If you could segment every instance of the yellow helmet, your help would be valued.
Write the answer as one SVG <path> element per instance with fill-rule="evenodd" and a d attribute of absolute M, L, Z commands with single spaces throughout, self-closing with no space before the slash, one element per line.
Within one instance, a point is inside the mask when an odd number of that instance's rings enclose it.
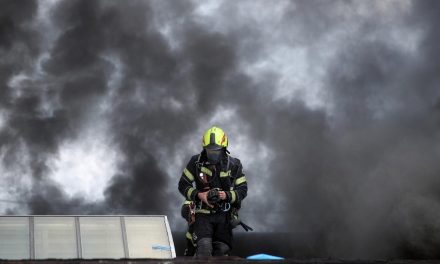
<path fill-rule="evenodd" d="M 206 149 L 210 149 L 214 150 L 216 149 L 227 148 L 228 144 L 228 138 L 225 133 L 221 128 L 214 126 L 205 131 L 204 135 L 202 139 L 202 147 Z"/>

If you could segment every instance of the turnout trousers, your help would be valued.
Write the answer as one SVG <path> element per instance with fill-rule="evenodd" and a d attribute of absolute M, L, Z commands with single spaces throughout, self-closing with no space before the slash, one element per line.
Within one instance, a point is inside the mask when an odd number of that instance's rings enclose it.
<path fill-rule="evenodd" d="M 231 250 L 232 246 L 232 231 L 231 227 L 229 223 L 229 212 L 219 212 L 211 214 L 206 214 L 200 213 L 196 214 L 195 221 L 193 225 L 194 230 L 193 237 L 199 247 L 199 241 L 205 238 L 210 239 L 214 244 L 220 242 L 226 244 Z M 214 255 L 215 253 L 215 247 L 214 249 Z"/>

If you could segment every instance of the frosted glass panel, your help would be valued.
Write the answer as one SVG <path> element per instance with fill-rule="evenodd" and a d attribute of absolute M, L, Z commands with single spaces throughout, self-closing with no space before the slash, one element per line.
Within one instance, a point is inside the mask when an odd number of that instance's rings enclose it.
<path fill-rule="evenodd" d="M 29 218 L 25 217 L 2 217 L 0 220 L 0 259 L 30 259 L 29 224 Z"/>
<path fill-rule="evenodd" d="M 74 217 L 34 217 L 34 227 L 35 259 L 61 258 L 60 259 L 66 258 L 70 259 L 77 258 L 77 247 L 75 225 L 75 221 Z"/>
<path fill-rule="evenodd" d="M 124 251 L 120 219 L 119 217 L 79 217 L 80 224 L 82 252 L 82 257 L 90 259 L 105 258 L 125 258 Z"/>
<path fill-rule="evenodd" d="M 18 260 L 41 259 L 122 259 L 126 258 L 136 259 L 140 258 L 151 259 L 170 259 L 175 258 L 175 250 L 166 216 L 45 216 L 0 216 L 0 259 Z"/>
<path fill-rule="evenodd" d="M 155 258 L 159 259 L 166 258 L 172 258 L 172 253 L 170 245 L 164 217 L 124 217 L 127 236 L 127 241 L 129 254 L 129 258 Z"/>

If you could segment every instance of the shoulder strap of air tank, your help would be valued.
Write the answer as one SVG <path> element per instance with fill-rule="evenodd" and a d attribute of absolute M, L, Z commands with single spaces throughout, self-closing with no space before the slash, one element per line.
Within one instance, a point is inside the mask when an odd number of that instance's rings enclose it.
<path fill-rule="evenodd" d="M 201 154 L 199 154 L 197 160 L 195 162 L 195 166 L 196 174 L 197 178 L 196 176 L 197 179 L 200 171 L 200 164 Z"/>

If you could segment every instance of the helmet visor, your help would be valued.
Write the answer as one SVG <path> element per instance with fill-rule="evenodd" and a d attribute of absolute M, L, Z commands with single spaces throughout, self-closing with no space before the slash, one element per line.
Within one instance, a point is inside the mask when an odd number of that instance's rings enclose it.
<path fill-rule="evenodd" d="M 206 150 L 221 150 L 223 147 L 219 145 L 215 144 L 210 144 L 204 147 Z"/>

